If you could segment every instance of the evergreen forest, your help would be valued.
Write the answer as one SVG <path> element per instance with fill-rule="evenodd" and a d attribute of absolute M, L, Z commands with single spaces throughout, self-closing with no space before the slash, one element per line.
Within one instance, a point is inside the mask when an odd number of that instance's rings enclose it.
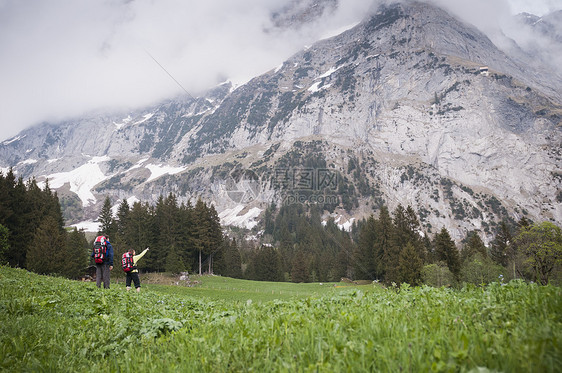
<path fill-rule="evenodd" d="M 179 203 L 174 193 L 159 197 L 154 205 L 139 201 L 130 206 L 126 199 L 119 202 L 106 197 L 98 219 L 101 234 L 108 236 L 114 248 L 116 267 L 122 254 L 129 249 L 141 250 L 147 247 L 151 249 L 139 264 L 140 272 L 209 273 L 230 277 L 266 281 L 317 282 L 375 282 L 398 286 L 404 283 L 411 285 L 456 286 L 466 283 L 483 284 L 523 279 L 545 285 L 549 283 L 560 284 L 562 277 L 562 236 L 560 227 L 550 222 L 534 223 L 523 217 L 516 225 L 505 220 L 498 224 L 494 240 L 486 246 L 477 232 L 470 232 L 461 244 L 457 245 L 445 227 L 431 237 L 423 231 L 416 212 L 411 206 L 398 206 L 393 212 L 382 204 L 376 214 L 353 224 L 349 232 L 339 228 L 334 220 L 322 221 L 320 206 L 307 204 L 270 205 L 265 211 L 258 238 L 253 232 L 222 227 L 215 207 L 199 199 L 194 203 Z M 0 263 L 27 269 L 37 273 L 80 278 L 92 263 L 90 256 L 92 244 L 81 230 L 65 228 L 58 195 L 50 189 L 47 182 L 42 190 L 34 179 L 25 182 L 10 171 L 5 175 L 0 172 Z M 115 215 L 111 207 L 117 204 L 118 208 Z"/>

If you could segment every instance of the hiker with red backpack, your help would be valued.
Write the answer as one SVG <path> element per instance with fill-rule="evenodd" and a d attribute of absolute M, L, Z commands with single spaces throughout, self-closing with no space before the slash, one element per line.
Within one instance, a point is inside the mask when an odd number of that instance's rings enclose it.
<path fill-rule="evenodd" d="M 104 235 L 100 235 L 95 239 L 91 256 L 94 260 L 96 267 L 96 284 L 99 289 L 103 279 L 104 288 L 109 289 L 110 285 L 110 272 L 113 268 L 113 248 L 108 237 Z"/>
<path fill-rule="evenodd" d="M 137 255 L 134 249 L 130 249 L 129 251 L 124 253 L 122 257 L 122 267 L 126 274 L 126 288 L 128 292 L 131 287 L 131 282 L 133 282 L 135 286 L 137 292 L 140 292 L 140 280 L 138 274 L 138 270 L 136 266 L 137 262 L 145 255 L 149 248 L 147 247 L 144 251 Z"/>

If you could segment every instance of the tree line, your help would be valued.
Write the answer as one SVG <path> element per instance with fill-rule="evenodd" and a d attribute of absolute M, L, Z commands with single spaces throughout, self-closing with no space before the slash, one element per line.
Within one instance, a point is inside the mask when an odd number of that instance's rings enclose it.
<path fill-rule="evenodd" d="M 113 205 L 109 197 L 105 198 L 99 218 L 100 228 L 98 234 L 107 235 L 112 243 L 117 257 L 131 248 L 138 251 L 149 246 L 150 250 L 138 267 L 145 271 L 162 271 L 176 273 L 186 271 L 200 273 L 215 273 L 241 277 L 241 264 L 235 242 L 224 236 L 218 215 L 214 207 L 198 199 L 194 206 L 190 201 L 180 204 L 174 193 L 167 196 L 160 196 L 155 205 L 140 201 L 134 202 L 131 207 L 125 198 L 119 203 L 115 217 L 111 209 Z"/>
<path fill-rule="evenodd" d="M 119 203 L 115 215 L 112 210 L 113 203 L 109 197 L 105 198 L 99 217 L 100 229 L 98 233 L 108 235 L 114 247 L 116 258 L 131 248 L 138 251 L 146 247 L 152 248 L 140 264 L 140 270 L 148 271 L 211 273 L 232 277 L 269 281 L 317 282 L 339 281 L 343 279 L 377 281 L 387 284 L 433 285 L 438 286 L 459 284 L 465 282 L 477 284 L 520 278 L 544 284 L 561 281 L 562 239 L 560 228 L 549 222 L 533 223 L 523 217 L 515 227 L 503 220 L 497 227 L 494 240 L 487 247 L 477 232 L 470 232 L 459 248 L 444 227 L 432 237 L 423 231 L 414 208 L 399 205 L 391 214 L 387 207 L 380 206 L 377 217 L 373 215 L 354 224 L 349 232 L 342 230 L 332 218 L 323 222 L 321 206 L 299 204 L 271 205 L 265 210 L 257 246 L 246 239 L 249 232 L 232 230 L 226 235 L 214 206 L 198 199 L 195 204 L 179 202 L 174 193 L 159 197 L 154 205 L 139 200 L 130 206 L 125 198 Z M 47 182 L 42 190 L 34 179 L 25 182 L 10 170 L 5 176 L 0 172 L 0 262 L 45 274 L 57 274 L 73 278 L 80 276 L 90 262 L 91 243 L 86 240 L 84 232 L 65 229 L 57 193 L 51 190 Z"/>
<path fill-rule="evenodd" d="M 373 215 L 354 224 L 350 233 L 342 231 L 331 218 L 324 225 L 317 207 L 301 205 L 282 205 L 278 210 L 274 204 L 265 211 L 264 222 L 264 239 L 272 244 L 263 246 L 250 257 L 249 264 L 253 263 L 252 258 L 261 257 L 248 273 L 257 279 L 270 280 L 288 280 L 296 282 L 321 281 L 339 281 L 343 277 L 356 280 L 377 281 L 388 285 L 406 283 L 413 285 L 453 286 L 463 283 L 481 284 L 518 278 L 545 284 L 551 281 L 559 284 L 562 279 L 562 237 L 560 228 L 551 222 L 533 223 L 524 217 L 513 227 L 504 220 L 498 226 L 493 240 L 487 247 L 477 231 L 469 232 L 459 248 L 451 237 L 450 232 L 444 227 L 432 237 L 423 231 L 416 213 L 411 206 L 404 207 L 399 205 L 391 214 L 386 206 L 381 206 L 377 218 Z M 268 265 L 257 269 L 263 261 L 269 261 Z"/>
<path fill-rule="evenodd" d="M 65 230 L 63 218 L 57 194 L 51 190 L 47 182 L 42 190 L 33 178 L 24 183 L 22 178 L 16 178 L 11 169 L 5 175 L 0 172 L 0 264 L 8 264 L 15 267 L 25 268 L 38 273 L 62 275 L 71 278 L 75 278 L 81 275 L 88 263 L 89 245 L 84 234 L 76 229 Z"/>
<path fill-rule="evenodd" d="M 145 247 L 151 248 L 139 267 L 145 271 L 165 271 L 175 273 L 183 271 L 198 272 L 214 272 L 234 277 L 242 277 L 240 255 L 235 241 L 223 236 L 219 218 L 214 207 L 198 200 L 194 206 L 190 204 L 178 204 L 176 197 L 172 194 L 166 197 L 160 197 L 154 206 L 137 201 L 130 207 L 125 199 L 119 204 L 116 216 L 112 213 L 112 204 L 109 197 L 105 198 L 98 221 L 101 225 L 98 234 L 108 235 L 114 248 L 114 265 L 119 267 L 119 259 L 124 252 L 130 249 L 140 250 Z M 41 274 L 60 275 L 71 278 L 79 278 L 87 272 L 87 267 L 92 264 L 91 258 L 92 242 L 88 242 L 85 233 L 75 228 L 66 230 L 57 193 L 51 190 L 47 181 L 42 190 L 34 178 L 24 182 L 21 177 L 17 179 L 10 169 L 6 175 L 0 172 L 0 263 L 27 269 Z"/>

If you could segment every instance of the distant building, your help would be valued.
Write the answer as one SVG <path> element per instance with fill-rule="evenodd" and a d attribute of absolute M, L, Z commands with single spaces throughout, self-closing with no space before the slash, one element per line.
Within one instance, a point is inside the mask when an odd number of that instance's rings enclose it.
<path fill-rule="evenodd" d="M 483 66 L 479 68 L 480 74 L 485 76 L 489 76 L 489 70 L 488 66 Z"/>

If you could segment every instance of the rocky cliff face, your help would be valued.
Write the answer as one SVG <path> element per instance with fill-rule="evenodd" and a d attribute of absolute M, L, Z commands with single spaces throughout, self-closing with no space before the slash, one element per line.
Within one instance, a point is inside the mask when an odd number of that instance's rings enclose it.
<path fill-rule="evenodd" d="M 308 204 L 313 196 L 336 197 L 325 205 L 327 213 L 338 217 L 342 223 L 373 212 L 380 203 L 411 205 L 418 211 L 427 231 L 446 225 L 459 239 L 471 228 L 490 233 L 492 224 L 505 217 L 562 222 L 561 120 L 562 114 L 562 80 L 546 70 L 526 68 L 495 47 L 493 43 L 477 30 L 457 20 L 438 8 L 422 3 L 385 5 L 357 26 L 333 38 L 319 42 L 288 59 L 284 64 L 236 89 L 225 83 L 199 99 L 178 99 L 125 116 L 101 116 L 34 128 L 0 145 L 0 166 L 13 166 L 23 176 L 50 177 L 71 201 L 75 194 L 93 215 L 103 195 L 150 200 L 172 191 L 186 199 L 201 196 L 213 200 L 226 223 L 251 223 L 270 201 L 286 202 L 301 193 Z M 93 182 L 77 182 L 69 175 L 85 165 Z M 334 183 L 319 187 L 322 174 L 330 180 Z"/>

